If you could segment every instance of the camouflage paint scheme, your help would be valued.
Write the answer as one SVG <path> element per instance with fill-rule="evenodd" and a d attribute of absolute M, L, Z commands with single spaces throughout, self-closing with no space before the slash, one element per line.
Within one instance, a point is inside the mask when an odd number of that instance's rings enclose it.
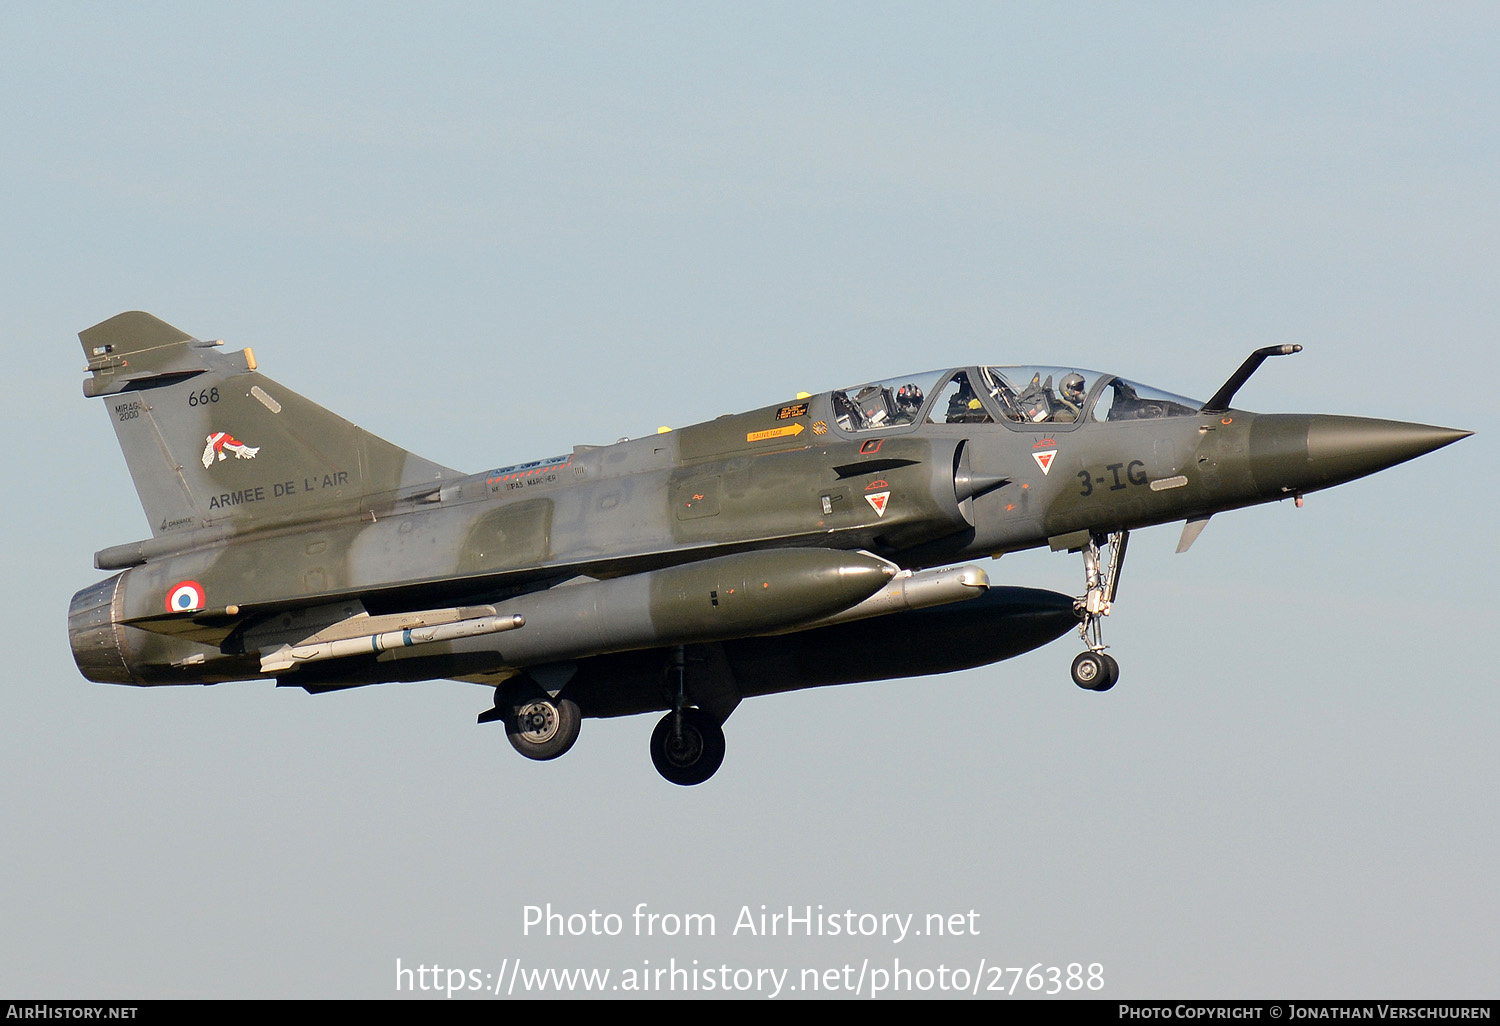
<path fill-rule="evenodd" d="M 514 746 L 530 758 L 556 758 L 574 743 L 580 718 L 668 710 L 653 738 L 652 755 L 666 779 L 690 785 L 711 776 L 724 755 L 721 725 L 742 697 L 814 686 L 943 672 L 998 661 L 1080 628 L 1088 649 L 1074 663 L 1074 681 L 1094 691 L 1113 686 L 1119 670 L 1099 639 L 1130 529 L 1185 520 L 1184 549 L 1212 513 L 1306 493 L 1365 475 L 1465 437 L 1467 432 L 1404 423 L 1311 415 L 1255 415 L 1228 404 L 1261 360 L 1293 349 L 1261 350 L 1205 405 L 1092 372 L 1055 369 L 961 368 L 794 399 L 671 432 L 477 474 L 458 473 L 377 438 L 257 372 L 252 351 L 226 353 L 147 314 L 129 311 L 79 333 L 88 364 L 84 395 L 102 399 L 124 452 L 154 537 L 98 552 L 96 566 L 119 572 L 74 596 L 69 628 L 78 667 L 91 681 L 152 686 L 268 678 L 313 691 L 449 677 L 495 687 L 495 706 L 479 719 L 504 721 Z M 1085 553 L 1085 597 L 990 585 L 983 569 L 958 563 L 1044 545 Z"/>

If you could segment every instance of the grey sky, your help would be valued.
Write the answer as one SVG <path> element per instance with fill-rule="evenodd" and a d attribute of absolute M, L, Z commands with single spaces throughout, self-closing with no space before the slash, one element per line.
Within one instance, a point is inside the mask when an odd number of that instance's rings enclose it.
<path fill-rule="evenodd" d="M 8 5 L 0 11 L 0 307 L 12 388 L 4 412 L 6 615 L 12 636 L 0 720 L 0 993 L 12 996 L 393 996 L 396 962 L 498 972 L 500 961 L 623 969 L 667 962 L 788 967 L 1103 964 L 1106 997 L 1496 997 L 1497 676 L 1486 639 L 1495 622 L 1497 287 L 1500 283 L 1500 16 L 1490 4 L 1230 5 Z M 65 645 L 66 600 L 94 579 L 92 551 L 149 534 L 104 415 L 81 397 L 77 331 L 125 309 L 144 309 L 196 335 L 254 347 L 264 372 L 384 437 L 444 464 L 475 471 L 870 379 L 967 362 L 1081 364 L 1204 397 L 1257 345 L 1299 341 L 1307 352 L 1266 366 L 1238 397 L 1250 409 L 1364 414 L 1476 429 L 1476 437 L 1361 483 L 1215 519 L 1188 556 L 1174 556 L 1175 528 L 1139 534 L 1106 633 L 1124 673 L 1109 695 L 1082 694 L 1067 678 L 1074 641 L 971 673 L 756 699 L 735 712 L 720 775 L 696 790 L 663 784 L 646 756 L 652 717 L 586 722 L 578 747 L 556 764 L 524 763 L 495 728 L 474 725 L 488 692 L 450 681 L 313 697 L 260 684 L 144 691 L 83 682 Z M 731 936 L 740 906 L 913 913 L 979 911 L 978 937 L 889 940 Z M 523 937 L 523 905 L 714 913 L 719 936 L 707 939 Z M 1077 557 L 1023 553 L 987 567 L 997 581 L 1079 591 Z"/>

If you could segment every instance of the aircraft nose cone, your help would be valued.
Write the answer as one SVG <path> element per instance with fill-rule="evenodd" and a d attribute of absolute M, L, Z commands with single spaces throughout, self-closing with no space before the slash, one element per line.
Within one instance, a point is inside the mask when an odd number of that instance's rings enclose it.
<path fill-rule="evenodd" d="M 1307 435 L 1307 459 L 1314 470 L 1342 481 L 1366 475 L 1415 458 L 1466 437 L 1473 432 L 1421 424 L 1336 416 L 1315 416 L 1310 419 Z"/>
<path fill-rule="evenodd" d="M 1313 491 L 1351 481 L 1417 457 L 1468 436 L 1473 432 L 1419 424 L 1343 416 L 1274 414 L 1257 417 L 1250 433 L 1248 449 L 1250 475 L 1260 496 L 1274 498 L 1293 492 Z"/>

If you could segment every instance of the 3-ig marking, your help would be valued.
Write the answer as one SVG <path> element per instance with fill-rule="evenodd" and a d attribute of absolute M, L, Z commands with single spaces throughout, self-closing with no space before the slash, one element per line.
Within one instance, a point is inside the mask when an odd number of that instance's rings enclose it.
<path fill-rule="evenodd" d="M 1111 463 L 1104 468 L 1110 476 L 1095 476 L 1088 470 L 1079 471 L 1077 475 L 1081 484 L 1081 497 L 1089 497 L 1094 493 L 1096 486 L 1108 485 L 1107 490 L 1116 491 L 1132 486 L 1148 485 L 1150 479 L 1145 470 L 1143 461 L 1137 459 L 1124 463 Z M 1121 471 L 1124 470 L 1123 481 Z"/>

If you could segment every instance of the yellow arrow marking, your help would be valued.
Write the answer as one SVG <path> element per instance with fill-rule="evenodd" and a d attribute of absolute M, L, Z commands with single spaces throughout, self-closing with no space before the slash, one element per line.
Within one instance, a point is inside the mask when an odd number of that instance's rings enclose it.
<path fill-rule="evenodd" d="M 792 425 L 748 433 L 746 437 L 748 442 L 752 442 L 790 436 L 794 437 L 805 430 L 804 425 L 798 423 Z"/>

